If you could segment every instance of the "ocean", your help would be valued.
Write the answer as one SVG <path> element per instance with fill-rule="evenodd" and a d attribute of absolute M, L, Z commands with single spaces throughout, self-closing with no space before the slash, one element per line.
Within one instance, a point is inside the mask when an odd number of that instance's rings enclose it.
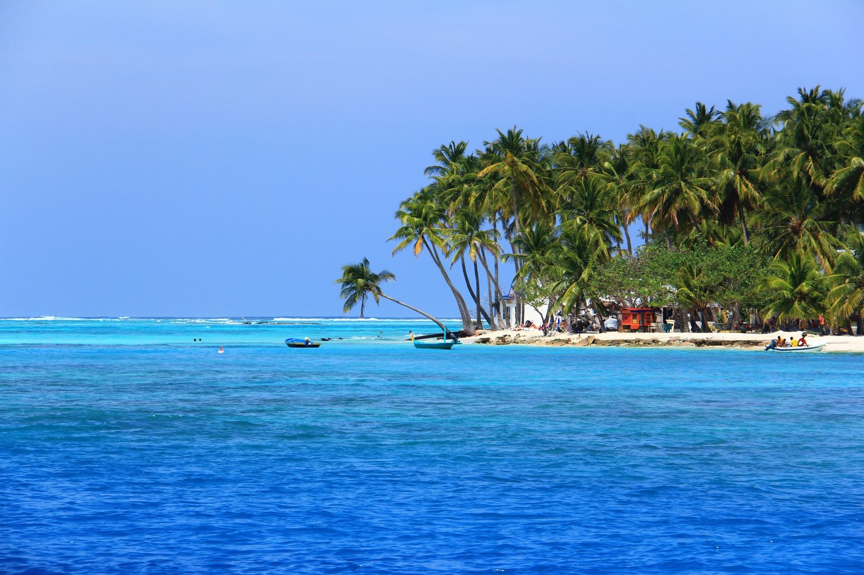
<path fill-rule="evenodd" d="M 22 318 L 0 320 L 0 573 L 291 573 L 413 574 L 418 573 L 864 573 L 864 381 L 861 355 L 824 353 L 793 356 L 724 349 L 567 348 L 461 345 L 450 351 L 416 350 L 406 341 L 407 332 L 430 333 L 436 329 L 426 321 L 293 318 L 234 319 Z M 331 338 L 318 349 L 287 349 L 285 337 Z"/>

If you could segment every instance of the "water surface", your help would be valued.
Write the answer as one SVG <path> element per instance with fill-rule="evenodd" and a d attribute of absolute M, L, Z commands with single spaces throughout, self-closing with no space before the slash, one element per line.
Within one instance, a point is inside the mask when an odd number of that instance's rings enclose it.
<path fill-rule="evenodd" d="M 20 573 L 859 573 L 864 571 L 864 395 L 860 355 L 814 354 L 793 357 L 731 350 L 554 348 L 459 346 L 450 352 L 415 350 L 403 341 L 406 330 L 433 331 L 421 322 L 286 320 L 277 325 L 221 320 L 42 320 L 0 321 L 0 573 Z M 281 340 L 302 336 L 335 338 L 317 350 L 289 350 Z"/>

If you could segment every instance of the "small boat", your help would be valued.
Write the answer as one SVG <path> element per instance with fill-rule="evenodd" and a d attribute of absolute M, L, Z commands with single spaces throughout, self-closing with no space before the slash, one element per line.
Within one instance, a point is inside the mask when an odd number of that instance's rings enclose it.
<path fill-rule="evenodd" d="M 770 351 L 780 352 L 787 353 L 792 353 L 796 352 L 800 353 L 813 352 L 820 352 L 825 345 L 825 343 L 820 343 L 820 344 L 792 347 L 788 346 L 784 347 L 775 347 L 770 349 Z"/>
<path fill-rule="evenodd" d="M 461 344 L 452 332 L 446 331 L 443 333 L 441 341 L 423 341 L 416 339 L 413 331 L 409 331 L 410 338 L 416 349 L 437 349 L 450 350 L 454 345 Z M 447 339 L 449 334 L 453 339 Z"/>
<path fill-rule="evenodd" d="M 320 347 L 320 343 L 313 342 L 302 339 L 294 338 L 289 338 L 285 340 L 286 345 L 290 348 L 316 348 Z"/>
<path fill-rule="evenodd" d="M 432 341 L 428 342 L 424 341 L 420 341 L 415 339 L 413 342 L 415 348 L 422 349 L 441 349 L 448 350 L 452 348 L 455 344 L 460 343 L 457 341 L 450 340 L 440 341 Z"/>

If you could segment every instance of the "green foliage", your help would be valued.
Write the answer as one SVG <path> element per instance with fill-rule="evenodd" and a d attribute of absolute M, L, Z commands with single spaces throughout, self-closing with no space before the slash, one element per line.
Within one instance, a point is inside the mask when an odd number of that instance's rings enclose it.
<path fill-rule="evenodd" d="M 409 247 L 416 256 L 427 251 L 453 291 L 465 324 L 468 308 L 447 275 L 445 265 L 471 260 L 485 272 L 490 294 L 506 293 L 511 286 L 500 286 L 498 264 L 502 259 L 514 263 L 517 291 L 530 301 L 550 301 L 562 309 L 577 309 L 589 300 L 608 297 L 623 305 L 678 305 L 699 310 L 717 306 L 729 309 L 755 308 L 786 317 L 828 308 L 836 322 L 864 306 L 859 250 L 848 230 L 864 226 L 864 119 L 861 101 L 818 87 L 800 90 L 776 116 L 764 115 L 760 104 L 727 102 L 721 109 L 698 102 L 680 120 L 681 133 L 658 131 L 642 125 L 620 145 L 588 132 L 547 146 L 514 126 L 471 154 L 467 142 L 455 140 L 432 151 L 436 163 L 425 170 L 431 182 L 400 205 L 395 253 Z M 809 275 L 830 276 L 828 283 L 811 278 L 797 286 L 778 288 L 781 277 L 795 282 L 806 267 Z M 629 225 L 641 222 L 646 243 L 634 253 Z"/>
<path fill-rule="evenodd" d="M 626 307 L 645 305 L 656 307 L 675 305 L 700 308 L 716 304 L 725 308 L 742 307 L 759 307 L 763 304 L 759 288 L 769 262 L 768 258 L 752 247 L 740 245 L 727 246 L 721 245 L 711 247 L 704 243 L 698 243 L 688 247 L 668 248 L 660 244 L 647 245 L 638 250 L 636 257 L 617 257 L 602 267 L 593 281 L 593 292 L 600 296 L 611 299 Z"/>
<path fill-rule="evenodd" d="M 826 281 L 812 257 L 793 252 L 787 261 L 776 259 L 771 265 L 768 274 L 762 282 L 767 302 L 763 312 L 765 316 L 776 316 L 781 323 L 792 320 L 814 319 L 825 310 Z"/>

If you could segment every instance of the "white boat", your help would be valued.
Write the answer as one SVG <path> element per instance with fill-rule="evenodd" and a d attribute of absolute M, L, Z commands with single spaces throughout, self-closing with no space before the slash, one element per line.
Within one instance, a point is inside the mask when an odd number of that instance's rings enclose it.
<path fill-rule="evenodd" d="M 792 347 L 788 346 L 784 347 L 776 347 L 769 350 L 771 351 L 787 353 L 786 352 L 792 353 L 795 352 L 803 353 L 810 352 L 820 352 L 825 345 L 825 343 L 820 343 L 820 344 Z"/>

